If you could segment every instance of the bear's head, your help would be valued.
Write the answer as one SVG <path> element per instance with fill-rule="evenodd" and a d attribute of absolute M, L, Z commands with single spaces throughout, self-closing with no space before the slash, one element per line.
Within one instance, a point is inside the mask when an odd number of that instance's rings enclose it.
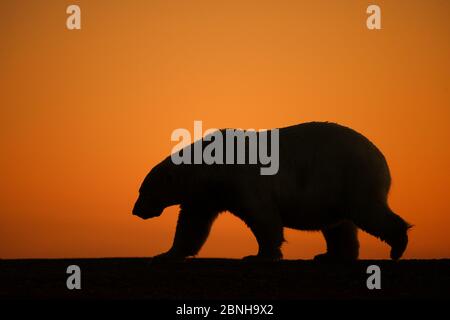
<path fill-rule="evenodd" d="M 171 164 L 171 162 L 166 160 L 155 166 L 145 178 L 139 190 L 139 196 L 133 208 L 133 214 L 143 219 L 147 219 L 160 216 L 165 208 L 180 203 L 179 199 L 177 197 L 177 184 L 174 183 L 175 177 L 175 173 Z"/>

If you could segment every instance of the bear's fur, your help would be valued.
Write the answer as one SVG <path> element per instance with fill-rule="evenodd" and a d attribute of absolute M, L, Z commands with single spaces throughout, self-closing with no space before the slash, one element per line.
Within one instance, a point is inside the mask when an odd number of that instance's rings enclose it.
<path fill-rule="evenodd" d="M 326 240 L 327 252 L 315 257 L 322 260 L 357 260 L 359 250 L 357 227 L 386 242 L 391 246 L 391 259 L 400 259 L 407 246 L 409 225 L 388 207 L 387 198 L 391 180 L 387 163 L 382 153 L 367 138 L 351 129 L 337 124 L 325 122 L 312 122 L 279 129 L 279 172 L 274 175 L 260 175 L 259 165 L 225 164 L 173 164 L 170 156 L 152 169 L 142 184 L 139 196 L 132 213 L 144 219 L 160 215 L 165 207 L 180 204 L 180 211 L 173 246 L 169 251 L 156 257 L 160 259 L 180 259 L 197 254 L 207 238 L 212 224 L 220 212 L 229 211 L 244 221 L 255 235 L 259 248 L 257 255 L 246 259 L 277 260 L 282 258 L 283 227 L 304 230 L 321 230 Z"/>

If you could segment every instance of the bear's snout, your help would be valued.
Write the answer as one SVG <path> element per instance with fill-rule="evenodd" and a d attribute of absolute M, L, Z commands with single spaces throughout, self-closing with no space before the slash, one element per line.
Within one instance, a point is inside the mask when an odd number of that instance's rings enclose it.
<path fill-rule="evenodd" d="M 142 210 L 141 210 L 139 205 L 138 207 L 138 202 L 136 202 L 133 208 L 132 213 L 132 214 L 140 217 L 142 214 Z"/>
<path fill-rule="evenodd" d="M 139 197 L 134 206 L 132 212 L 132 214 L 139 217 L 143 219 L 148 219 L 154 217 L 160 216 L 163 210 L 162 209 L 158 209 L 150 208 L 146 205 L 144 205 L 144 201 Z"/>

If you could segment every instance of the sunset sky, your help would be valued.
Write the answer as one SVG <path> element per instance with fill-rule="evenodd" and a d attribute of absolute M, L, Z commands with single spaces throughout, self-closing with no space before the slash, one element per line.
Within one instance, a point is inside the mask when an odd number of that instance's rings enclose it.
<path fill-rule="evenodd" d="M 169 139 L 173 130 L 179 128 L 193 129 L 193 120 L 202 120 L 204 129 L 230 127 L 262 129 L 286 126 L 308 121 L 332 121 L 351 127 L 367 136 L 382 150 L 390 166 L 393 181 L 389 202 L 393 210 L 414 225 L 405 258 L 450 258 L 450 1 L 441 0 L 401 1 L 276 0 L 178 1 L 157 0 L 139 1 L 24 1 L 5 0 L 0 2 L 0 258 L 150 256 L 166 251 L 172 243 L 177 216 L 177 207 L 168 208 L 160 218 L 144 221 L 130 214 L 142 180 L 151 168 L 168 155 L 175 143 Z M 229 213 L 220 216 L 214 225 L 210 237 L 199 256 L 239 258 L 257 252 L 256 240 L 244 224 Z M 326 249 L 322 234 L 285 229 L 287 242 L 283 247 L 284 257 L 291 259 L 309 259 Z M 389 258 L 389 246 L 361 231 L 361 258 Z M 373 2 L 381 7 L 382 31 L 366 29 L 366 7 Z M 81 30 L 67 30 L 66 25 L 66 6 L 77 3 L 81 9 Z"/>

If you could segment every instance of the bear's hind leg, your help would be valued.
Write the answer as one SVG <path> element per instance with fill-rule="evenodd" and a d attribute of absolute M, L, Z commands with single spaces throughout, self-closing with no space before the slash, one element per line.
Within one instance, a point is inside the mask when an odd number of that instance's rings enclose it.
<path fill-rule="evenodd" d="M 321 261 L 330 261 L 334 262 L 349 261 L 357 260 L 359 253 L 359 244 L 357 234 L 357 228 L 355 224 L 346 220 L 334 226 L 321 230 L 325 238 L 328 252 L 314 256 L 314 260 Z"/>
<path fill-rule="evenodd" d="M 387 243 L 391 246 L 391 250 L 390 255 L 393 260 L 397 260 L 401 257 L 407 246 L 408 242 L 408 237 L 407 232 L 410 227 L 411 226 L 399 216 L 390 210 L 386 204 L 382 203 L 377 203 L 371 206 L 367 205 L 355 211 L 353 215 L 353 220 L 358 227 L 372 235 L 379 238 Z"/>
<path fill-rule="evenodd" d="M 170 250 L 165 253 L 153 257 L 154 260 L 181 260 L 187 257 L 196 255 L 204 244 L 209 234 L 213 222 L 218 215 L 218 212 L 210 210 L 203 210 L 199 209 L 197 210 L 182 208 L 179 214 L 175 235 L 172 247 Z"/>

